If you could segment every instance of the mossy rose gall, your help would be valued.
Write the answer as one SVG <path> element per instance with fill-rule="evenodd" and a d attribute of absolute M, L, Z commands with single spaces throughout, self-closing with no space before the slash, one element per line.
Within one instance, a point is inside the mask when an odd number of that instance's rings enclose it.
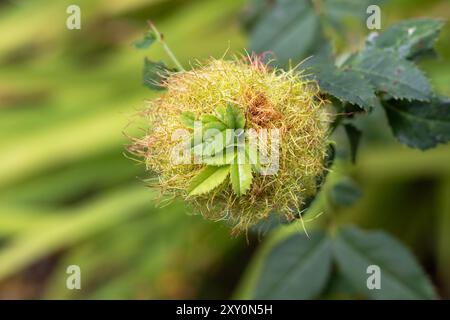
<path fill-rule="evenodd" d="M 273 69 L 256 58 L 235 60 L 213 59 L 190 70 L 167 74 L 162 84 L 167 89 L 160 97 L 150 102 L 143 114 L 148 121 L 148 131 L 145 137 L 137 140 L 132 149 L 142 156 L 148 169 L 154 172 L 158 177 L 152 185 L 160 189 L 164 198 L 180 197 L 189 203 L 195 211 L 210 219 L 229 221 L 236 232 L 245 230 L 270 214 L 280 214 L 292 219 L 299 211 L 304 201 L 316 192 L 316 181 L 324 172 L 324 161 L 328 148 L 328 139 L 330 116 L 319 96 L 317 84 L 302 79 L 298 71 Z M 180 163 L 173 159 L 174 150 L 181 145 L 174 132 L 189 132 L 192 142 L 197 135 L 201 150 L 231 150 L 231 160 L 198 162 L 194 161 Z M 269 174 L 262 172 L 259 160 L 251 162 L 248 144 L 249 135 L 245 135 L 240 145 L 233 139 L 226 138 L 225 130 L 252 132 L 261 140 L 262 132 L 269 132 L 265 137 L 265 143 L 271 145 L 265 152 L 277 154 L 277 170 Z M 216 129 L 216 135 L 195 134 L 194 122 L 202 124 L 204 128 Z M 189 147 L 190 156 L 195 159 L 195 141 Z M 237 162 L 240 153 L 248 162 Z M 277 142 L 274 137 L 270 132 L 277 132 Z M 214 141 L 221 141 L 219 149 Z"/>

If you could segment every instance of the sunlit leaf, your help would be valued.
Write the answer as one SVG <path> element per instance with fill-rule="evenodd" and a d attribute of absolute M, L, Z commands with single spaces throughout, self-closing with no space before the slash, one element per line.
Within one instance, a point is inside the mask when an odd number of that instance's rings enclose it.
<path fill-rule="evenodd" d="M 251 165 L 248 158 L 247 158 L 244 150 L 239 150 L 236 157 L 235 161 L 230 165 L 230 174 L 233 192 L 239 196 L 240 196 L 246 193 L 251 186 L 252 178 L 252 170 Z"/>
<path fill-rule="evenodd" d="M 206 166 L 202 171 L 191 180 L 191 183 L 188 189 L 188 192 L 190 196 L 198 195 L 206 193 L 212 190 L 217 187 L 224 182 L 230 172 L 229 166 Z"/>
<path fill-rule="evenodd" d="M 245 117 L 242 111 L 237 107 L 233 105 L 228 105 L 226 109 L 226 123 L 229 129 L 243 129 L 245 126 Z"/>
<path fill-rule="evenodd" d="M 195 115 L 194 113 L 186 111 L 181 114 L 181 120 L 184 126 L 191 129 L 194 129 Z"/>

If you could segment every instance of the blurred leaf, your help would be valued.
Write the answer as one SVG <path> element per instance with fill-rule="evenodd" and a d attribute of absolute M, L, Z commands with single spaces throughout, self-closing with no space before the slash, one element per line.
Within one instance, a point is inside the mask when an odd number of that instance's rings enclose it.
<path fill-rule="evenodd" d="M 159 62 L 154 62 L 145 57 L 144 61 L 143 76 L 143 84 L 147 87 L 154 90 L 165 90 L 165 88 L 162 83 L 162 82 L 169 72 L 174 72 L 177 70 L 172 68 L 172 69 L 167 67 L 165 63 L 161 61 Z"/>
<path fill-rule="evenodd" d="M 346 123 L 344 126 L 349 142 L 350 146 L 350 151 L 352 163 L 356 163 L 357 150 L 358 148 L 362 133 L 362 131 L 360 130 L 354 125 L 350 123 Z"/>
<path fill-rule="evenodd" d="M 334 202 L 339 205 L 344 206 L 351 206 L 362 197 L 362 192 L 360 188 L 352 179 L 348 178 L 343 178 L 332 187 L 331 192 L 331 196 Z"/>
<path fill-rule="evenodd" d="M 444 24 L 443 21 L 435 19 L 415 19 L 400 22 L 392 26 L 375 38 L 371 45 L 378 48 L 382 48 L 393 51 L 403 58 L 413 58 L 421 55 L 425 52 L 428 52 L 434 48 L 435 43 Z"/>
<path fill-rule="evenodd" d="M 267 257 L 262 268 L 253 296 L 256 299 L 312 299 L 318 296 L 324 287 L 328 279 L 331 268 L 331 246 L 328 238 L 324 233 L 317 231 L 311 232 L 310 239 L 303 235 L 297 234 L 292 235 L 275 245 L 270 252 Z"/>
<path fill-rule="evenodd" d="M 116 190 L 100 197 L 88 205 L 73 209 L 59 216 L 59 219 L 51 219 L 45 228 L 40 225 L 36 225 L 36 228 L 21 234 L 9 242 L 7 246 L 3 247 L 0 251 L 0 279 L 4 278 L 20 270 L 29 264 L 63 247 L 85 238 L 99 231 L 119 223 L 128 217 L 132 216 L 144 208 L 150 205 L 151 194 L 144 188 L 133 186 L 124 186 L 122 189 Z"/>
<path fill-rule="evenodd" d="M 359 53 L 351 62 L 347 68 L 358 72 L 375 87 L 376 91 L 387 93 L 396 99 L 412 99 L 424 101 L 429 101 L 432 92 L 431 87 L 427 79 L 421 71 L 412 63 L 406 60 L 399 58 L 396 54 L 377 48 L 366 49 Z"/>
<path fill-rule="evenodd" d="M 190 196 L 203 194 L 208 192 L 212 190 L 224 182 L 230 172 L 229 166 L 206 166 L 203 170 L 192 179 L 188 191 Z"/>
<path fill-rule="evenodd" d="M 385 233 L 380 231 L 372 232 L 362 231 L 355 227 L 346 227 L 339 230 L 334 241 L 334 254 L 341 272 L 351 282 L 354 287 L 371 298 L 378 299 L 433 299 L 437 297 L 433 287 L 430 281 L 414 257 L 402 244 Z M 372 290 L 367 289 L 367 280 L 369 276 L 366 269 L 371 265 L 375 265 L 379 267 L 381 271 L 381 288 Z"/>
<path fill-rule="evenodd" d="M 339 271 L 334 268 L 331 273 L 327 284 L 325 289 L 320 296 L 319 299 L 334 300 L 352 299 L 354 300 L 363 298 L 359 292 L 354 288 L 347 278 L 344 277 Z"/>
<path fill-rule="evenodd" d="M 277 61 L 281 65 L 286 65 L 290 58 L 296 62 L 304 58 L 313 51 L 312 48 L 317 44 L 316 39 L 320 38 L 321 32 L 318 16 L 316 14 L 312 5 L 309 1 L 287 0 L 277 0 L 273 5 L 272 9 L 267 11 L 255 25 L 251 31 L 250 36 L 250 50 L 259 53 L 269 51 L 274 53 Z"/>
<path fill-rule="evenodd" d="M 323 9 L 326 18 L 333 20 L 335 23 L 342 24 L 344 18 L 351 16 L 360 20 L 365 20 L 367 17 L 367 7 L 370 5 L 378 5 L 384 1 L 380 0 L 323 0 Z"/>
<path fill-rule="evenodd" d="M 152 31 L 147 31 L 142 39 L 135 41 L 133 45 L 134 45 L 135 48 L 140 49 L 146 49 L 150 47 L 156 40 L 157 39 L 155 33 Z"/>
<path fill-rule="evenodd" d="M 434 98 L 430 103 L 424 102 L 386 101 L 384 105 L 389 122 L 393 132 L 400 142 L 410 147 L 417 148 L 424 150 L 434 147 L 440 143 L 446 144 L 450 139 L 450 98 Z"/>

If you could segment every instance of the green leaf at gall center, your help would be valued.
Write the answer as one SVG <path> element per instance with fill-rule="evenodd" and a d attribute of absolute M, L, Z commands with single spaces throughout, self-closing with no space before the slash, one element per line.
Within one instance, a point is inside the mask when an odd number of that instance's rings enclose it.
<path fill-rule="evenodd" d="M 251 164 L 247 163 L 241 164 L 235 162 L 230 165 L 230 174 L 232 186 L 234 193 L 239 196 L 243 195 L 247 192 L 251 185 L 252 179 L 252 173 Z"/>
<path fill-rule="evenodd" d="M 410 147 L 417 148 L 424 150 L 434 147 L 440 143 L 444 144 L 450 141 L 450 98 L 434 98 L 430 103 L 414 101 L 413 102 L 395 101 L 388 101 L 383 104 L 391 127 L 394 134 L 400 142 Z"/>
<path fill-rule="evenodd" d="M 186 111 L 181 114 L 181 120 L 184 126 L 191 129 L 194 129 L 195 116 L 194 113 Z"/>
<path fill-rule="evenodd" d="M 229 129 L 243 129 L 245 126 L 245 117 L 242 111 L 235 106 L 233 105 L 228 105 L 226 111 L 226 123 Z"/>
<path fill-rule="evenodd" d="M 368 297 L 374 299 L 432 299 L 436 298 L 436 293 L 430 281 L 412 254 L 399 242 L 387 234 L 381 231 L 371 232 L 364 231 L 354 227 L 346 227 L 339 230 L 333 243 L 333 249 L 335 258 L 340 271 L 351 283 L 353 286 Z M 367 268 L 372 265 L 379 266 L 381 275 L 381 289 L 369 290 L 367 286 L 367 281 L 370 274 L 367 273 Z"/>
<path fill-rule="evenodd" d="M 206 166 L 202 171 L 191 180 L 191 183 L 188 189 L 189 196 L 200 195 L 211 191 L 217 187 L 224 182 L 228 175 L 230 171 L 228 166 Z"/>

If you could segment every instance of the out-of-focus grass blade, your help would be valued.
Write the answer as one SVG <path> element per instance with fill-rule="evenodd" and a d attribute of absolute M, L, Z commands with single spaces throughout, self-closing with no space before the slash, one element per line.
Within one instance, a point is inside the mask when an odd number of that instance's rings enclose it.
<path fill-rule="evenodd" d="M 150 208 L 151 194 L 146 188 L 131 186 L 126 186 L 123 188 L 112 192 L 101 197 L 88 205 L 61 214 L 61 218 L 46 226 L 46 228 L 39 228 L 25 232 L 11 240 L 9 244 L 0 251 L 0 279 L 20 270 L 32 262 L 56 250 L 74 243 L 103 229 L 113 226 L 146 208 Z"/>

